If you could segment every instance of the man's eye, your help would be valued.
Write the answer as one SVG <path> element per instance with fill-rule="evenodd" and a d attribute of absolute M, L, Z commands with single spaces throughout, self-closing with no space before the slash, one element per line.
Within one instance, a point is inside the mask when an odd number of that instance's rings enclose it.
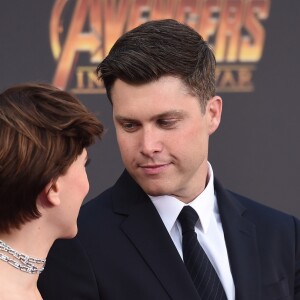
<path fill-rule="evenodd" d="M 122 126 L 125 131 L 131 132 L 135 131 L 138 127 L 138 125 L 134 123 L 130 122 L 126 122 L 122 123 Z"/>
<path fill-rule="evenodd" d="M 160 127 L 167 128 L 172 128 L 176 125 L 178 120 L 176 119 L 161 119 L 157 121 L 157 122 Z"/>

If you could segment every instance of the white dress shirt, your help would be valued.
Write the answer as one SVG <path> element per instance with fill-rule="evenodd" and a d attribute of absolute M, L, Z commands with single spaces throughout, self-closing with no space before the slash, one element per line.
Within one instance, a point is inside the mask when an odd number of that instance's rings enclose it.
<path fill-rule="evenodd" d="M 187 203 L 198 213 L 199 219 L 196 224 L 195 232 L 196 231 L 198 240 L 214 267 L 223 285 L 228 300 L 235 300 L 235 288 L 229 264 L 228 255 L 224 237 L 224 234 L 219 213 L 216 196 L 214 190 L 214 177 L 211 165 L 208 162 L 208 173 L 209 181 L 203 192 L 191 202 Z M 177 220 L 179 213 L 186 204 L 172 196 L 166 195 L 157 197 L 149 196 L 157 210 L 176 247 L 182 259 L 183 258 L 182 249 L 182 236 L 180 223 Z"/>

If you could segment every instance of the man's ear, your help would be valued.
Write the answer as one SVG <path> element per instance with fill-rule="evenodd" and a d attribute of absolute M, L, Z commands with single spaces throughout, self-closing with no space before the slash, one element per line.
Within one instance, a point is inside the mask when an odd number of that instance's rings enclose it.
<path fill-rule="evenodd" d="M 59 180 L 55 180 L 55 181 L 52 180 L 46 185 L 42 192 L 40 196 L 42 200 L 44 205 L 51 206 L 58 206 L 60 205 L 59 186 Z"/>
<path fill-rule="evenodd" d="M 209 134 L 210 135 L 216 131 L 221 121 L 222 107 L 222 101 L 221 97 L 217 96 L 215 96 L 209 100 L 207 104 L 206 111 L 207 116 L 208 120 L 208 124 Z"/>

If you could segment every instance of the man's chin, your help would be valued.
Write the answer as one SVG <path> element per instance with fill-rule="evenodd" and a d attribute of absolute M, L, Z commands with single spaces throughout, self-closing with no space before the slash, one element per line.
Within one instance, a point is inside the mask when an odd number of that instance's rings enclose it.
<path fill-rule="evenodd" d="M 170 191 L 167 187 L 168 183 L 167 181 L 162 179 L 163 178 L 150 178 L 152 179 L 141 177 L 134 177 L 133 175 L 133 177 L 138 184 L 143 190 L 145 193 L 151 196 L 159 196 L 166 195 L 170 193 Z"/>
<path fill-rule="evenodd" d="M 147 194 L 154 197 L 159 196 L 161 196 L 169 194 L 169 193 L 165 188 L 161 188 L 157 187 L 158 188 L 148 187 L 143 187 L 142 185 L 142 188 L 146 194 Z"/>

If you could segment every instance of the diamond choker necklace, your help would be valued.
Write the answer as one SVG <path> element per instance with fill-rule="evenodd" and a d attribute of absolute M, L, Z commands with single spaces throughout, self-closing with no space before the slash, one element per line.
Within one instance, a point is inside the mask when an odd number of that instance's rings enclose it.
<path fill-rule="evenodd" d="M 44 270 L 45 262 L 46 264 L 46 259 L 39 259 L 31 257 L 22 253 L 20 253 L 15 250 L 1 240 L 0 239 L 0 260 L 7 262 L 9 264 L 19 270 L 32 274 L 39 274 Z M 1 252 L 5 252 L 10 255 L 8 256 Z M 37 265 L 42 265 L 41 267 L 35 266 Z"/>

